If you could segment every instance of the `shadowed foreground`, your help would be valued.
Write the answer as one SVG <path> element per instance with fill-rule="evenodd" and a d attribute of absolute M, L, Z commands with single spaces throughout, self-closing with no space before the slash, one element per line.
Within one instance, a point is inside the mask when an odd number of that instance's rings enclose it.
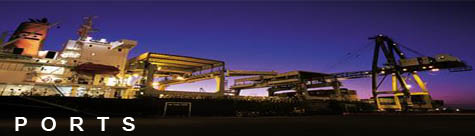
<path fill-rule="evenodd" d="M 71 135 L 127 135 L 238 135 L 242 136 L 247 135 L 317 135 L 321 134 L 344 135 L 417 135 L 415 134 L 427 135 L 431 134 L 435 135 L 475 134 L 475 115 L 421 115 L 413 116 L 409 115 L 391 116 L 379 116 L 375 115 L 371 116 L 342 116 L 334 115 L 332 116 L 317 116 L 295 117 L 265 117 L 247 118 L 225 117 L 204 117 L 182 118 L 136 118 L 134 123 L 136 127 L 135 131 L 131 132 L 125 132 L 120 128 L 126 125 L 122 125 L 122 118 L 112 118 L 106 121 L 106 132 L 100 132 L 100 121 L 90 117 L 84 117 L 84 132 L 69 132 L 69 118 L 56 118 L 57 122 L 57 128 L 52 132 L 43 132 L 40 126 L 41 119 L 35 118 L 28 118 L 28 126 L 20 128 L 20 132 L 14 132 L 14 118 L 9 119 L 5 118 L 0 120 L 0 135 L 36 135 L 40 134 L 49 135 L 62 135 L 66 134 Z"/>

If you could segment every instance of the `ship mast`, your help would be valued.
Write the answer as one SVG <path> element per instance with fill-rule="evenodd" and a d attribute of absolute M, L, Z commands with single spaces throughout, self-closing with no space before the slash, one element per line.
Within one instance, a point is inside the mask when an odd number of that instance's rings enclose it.
<path fill-rule="evenodd" d="M 94 29 L 92 25 L 93 25 L 92 20 L 93 19 L 98 17 L 96 16 L 90 16 L 88 17 L 84 17 L 84 22 L 78 30 L 79 39 L 81 40 L 85 40 L 90 34 L 92 32 L 96 32 L 97 30 L 98 29 Z"/>

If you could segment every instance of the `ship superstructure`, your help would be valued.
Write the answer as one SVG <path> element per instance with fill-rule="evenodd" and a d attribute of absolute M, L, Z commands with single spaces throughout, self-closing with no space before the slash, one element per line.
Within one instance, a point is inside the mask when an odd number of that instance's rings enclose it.
<path fill-rule="evenodd" d="M 81 32 L 91 29 L 91 18 L 85 18 L 87 23 L 80 28 L 80 36 L 77 40 L 70 40 L 65 43 L 63 48 L 60 52 L 52 51 L 41 51 L 43 42 L 50 24 L 44 19 L 36 21 L 32 19 L 30 21 L 21 23 L 6 45 L 2 47 L 2 51 L 0 61 L 0 74 L 2 77 L 0 80 L 2 91 L 0 94 L 3 96 L 19 95 L 36 96 L 47 96 L 56 95 L 78 97 L 98 97 L 111 98 L 120 96 L 127 93 L 127 88 L 132 85 L 126 84 L 127 79 L 125 70 L 128 54 L 131 49 L 137 45 L 136 41 L 130 40 L 108 41 L 104 39 L 95 40 L 86 33 Z"/>
<path fill-rule="evenodd" d="M 79 27 L 77 40 L 68 40 L 61 51 L 43 51 L 42 48 L 47 31 L 52 25 L 46 19 L 36 20 L 32 19 L 22 23 L 8 41 L 2 44 L 2 50 L 0 60 L 0 76 L 9 78 L 0 78 L 0 96 L 56 96 L 79 97 L 116 98 L 128 99 L 135 98 L 140 95 L 149 95 L 165 97 L 169 95 L 214 96 L 224 96 L 225 68 L 223 61 L 175 55 L 148 52 L 128 60 L 130 50 L 137 46 L 137 41 L 124 39 L 116 41 L 109 41 L 105 39 L 93 39 L 89 34 L 97 30 L 93 28 L 92 19 L 95 17 L 84 17 L 84 24 Z M 208 93 L 198 92 L 194 93 L 186 90 L 170 92 L 164 90 L 170 85 L 213 79 L 217 80 L 217 92 Z"/>

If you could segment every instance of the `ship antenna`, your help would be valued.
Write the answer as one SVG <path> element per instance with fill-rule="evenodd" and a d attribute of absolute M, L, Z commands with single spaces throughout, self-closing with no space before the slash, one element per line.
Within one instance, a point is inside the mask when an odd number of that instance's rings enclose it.
<path fill-rule="evenodd" d="M 89 17 L 84 17 L 84 22 L 81 26 L 78 31 L 79 38 L 80 40 L 84 40 L 89 36 L 91 32 L 95 32 L 99 30 L 95 29 L 94 29 L 92 25 L 93 25 L 92 20 L 93 19 L 98 17 L 96 16 L 87 16 Z"/>

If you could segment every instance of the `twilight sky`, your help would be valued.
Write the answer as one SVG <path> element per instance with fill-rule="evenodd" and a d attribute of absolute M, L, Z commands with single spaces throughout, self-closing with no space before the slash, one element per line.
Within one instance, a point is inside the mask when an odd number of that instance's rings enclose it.
<path fill-rule="evenodd" d="M 3 17 L 0 31 L 13 31 L 19 23 L 29 18 L 47 17 L 51 22 L 60 22 L 60 28 L 51 29 L 44 48 L 51 50 L 60 50 L 64 42 L 69 39 L 77 39 L 76 30 L 82 22 L 82 16 L 100 16 L 95 21 L 95 27 L 101 31 L 94 34 L 94 38 L 105 38 L 109 40 L 129 39 L 138 41 L 139 45 L 131 52 L 132 57 L 147 51 L 207 58 L 226 61 L 227 68 L 238 70 L 275 70 L 281 72 L 300 70 L 319 72 L 339 72 L 363 70 L 369 70 L 374 43 L 368 40 L 368 37 L 381 33 L 388 35 L 398 42 L 429 56 L 433 56 L 440 53 L 448 53 L 458 57 L 470 64 L 475 65 L 475 43 L 475 3 L 466 2 L 458 3 L 439 2 L 429 3 L 420 2 L 408 3 L 401 2 L 393 3 L 358 2 L 227 2 L 113 2 L 69 2 L 65 3 L 53 2 L 36 3 L 16 2 L 0 2 L 0 11 Z M 435 73 L 421 73 L 434 99 L 444 99 L 449 104 L 475 108 L 475 72 L 467 72 L 451 73 L 446 70 Z M 344 87 L 357 90 L 361 99 L 370 97 L 370 79 L 344 80 Z M 170 88 L 182 90 L 198 90 L 201 86 L 206 90 L 214 90 L 214 81 L 206 81 L 186 86 L 175 86 Z M 267 94 L 261 89 L 242 92 L 247 95 L 260 95 Z M 406 51 L 411 56 L 416 56 Z"/>

